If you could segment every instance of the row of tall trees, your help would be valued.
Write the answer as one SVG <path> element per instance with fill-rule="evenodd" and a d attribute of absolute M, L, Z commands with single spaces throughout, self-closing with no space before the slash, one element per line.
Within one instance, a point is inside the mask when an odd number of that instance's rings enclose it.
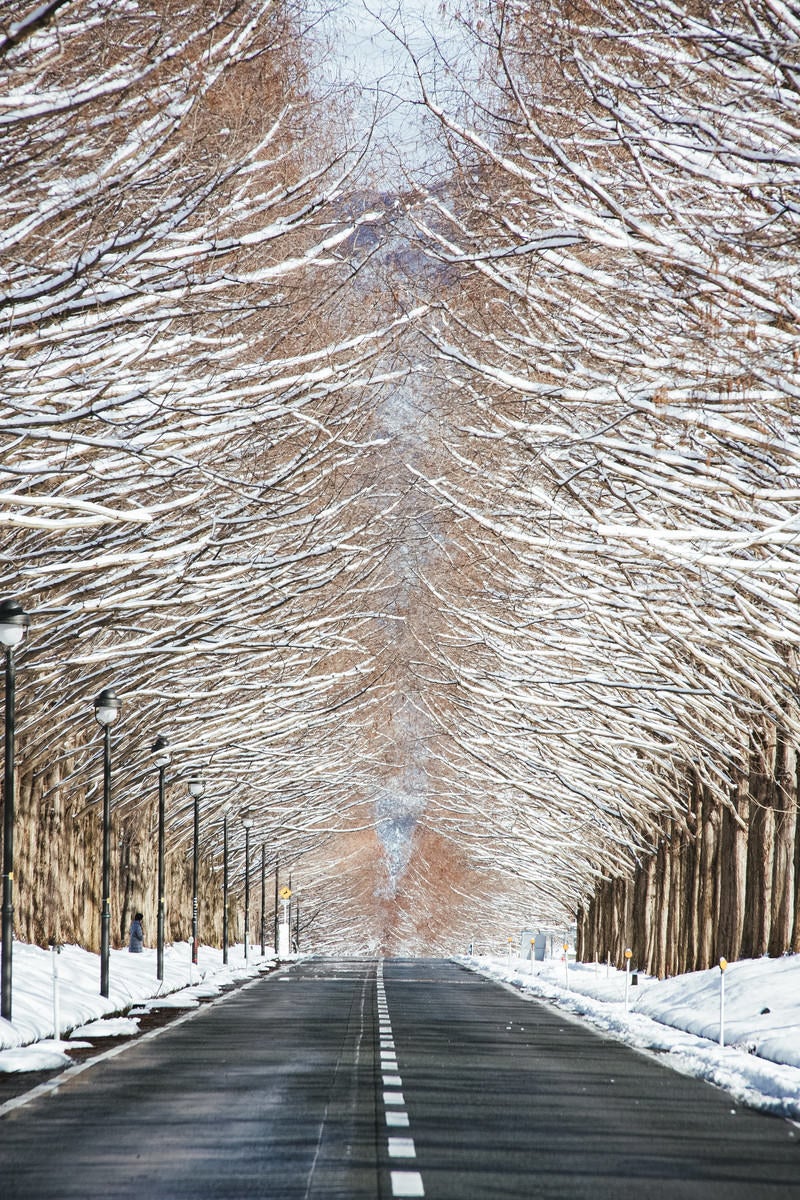
<path fill-rule="evenodd" d="M 177 913 L 191 825 L 182 778 L 191 764 L 208 772 L 203 853 L 218 860 L 223 804 L 254 808 L 254 840 L 314 890 L 320 947 L 445 950 L 525 925 L 579 921 L 580 953 L 603 958 L 633 944 L 639 965 L 662 973 L 798 944 L 797 688 L 800 450 L 797 422 L 800 24 L 784 0 L 636 0 L 481 3 L 438 18 L 427 52 L 405 38 L 417 81 L 418 152 L 406 126 L 393 176 L 385 141 L 400 128 L 393 100 L 385 130 L 363 129 L 315 69 L 303 5 L 263 0 L 146 5 L 59 0 L 19 6 L 0 34 L 2 397 L 1 573 L 34 617 L 20 660 L 21 932 L 46 937 L 45 886 L 55 890 L 64 935 L 92 941 L 95 922 L 75 914 L 96 900 L 99 774 L 90 700 L 110 682 L 125 700 L 114 749 L 119 896 L 152 886 L 146 848 L 132 885 L 130 847 L 151 847 L 155 778 L 147 747 L 160 731 L 172 741 L 169 838 Z M 46 829 L 59 849 L 59 871 L 50 871 L 33 831 Z M 236 821 L 233 857 L 241 879 L 243 838 Z"/>
<path fill-rule="evenodd" d="M 207 864 L 220 857 L 222 806 L 253 810 L 253 847 L 263 844 L 286 871 L 313 850 L 329 863 L 348 860 L 347 834 L 366 823 L 356 808 L 365 784 L 357 748 L 363 723 L 358 700 L 376 668 L 363 634 L 382 548 L 373 524 L 380 504 L 363 466 L 372 456 L 367 389 L 381 373 L 379 358 L 407 320 L 373 306 L 354 323 L 338 299 L 361 266 L 359 235 L 383 217 L 353 198 L 363 143 L 345 141 L 334 98 L 312 90 L 303 6 L 269 0 L 143 4 L 64 0 L 44 5 L 15 4 L 0 37 L 2 154 L 0 260 L 2 481 L 0 511 L 3 592 L 17 596 L 31 615 L 30 635 L 18 654 L 19 814 L 16 925 L 21 936 L 42 940 L 54 934 L 92 944 L 98 939 L 100 742 L 92 717 L 92 697 L 112 684 L 124 701 L 114 736 L 114 930 L 118 934 L 131 905 L 153 913 L 156 774 L 149 751 L 156 734 L 168 735 L 174 760 L 167 779 L 172 934 L 186 933 L 186 879 L 192 820 L 184 776 L 198 766 L 208 779 L 203 805 L 204 905 L 219 925 L 219 880 Z M 233 878 L 243 880 L 243 831 L 232 819 Z"/>
<path fill-rule="evenodd" d="M 783 3 L 561 3 L 546 8 L 521 2 L 477 6 L 461 32 L 472 44 L 481 77 L 467 88 L 455 61 L 437 75 L 418 59 L 420 89 L 446 159 L 410 211 L 432 266 L 423 281 L 409 277 L 409 292 L 431 303 L 426 364 L 445 400 L 436 468 L 411 469 L 429 501 L 450 510 L 448 572 L 422 580 L 439 609 L 439 635 L 429 638 L 425 705 L 441 736 L 441 780 L 430 801 L 437 825 L 481 859 L 525 878 L 536 917 L 579 911 L 581 954 L 617 957 L 632 943 L 640 964 L 661 973 L 707 965 L 718 955 L 777 953 L 798 948 L 797 799 L 800 443 L 797 424 L 798 306 L 798 80 L 800 29 L 794 7 Z"/>

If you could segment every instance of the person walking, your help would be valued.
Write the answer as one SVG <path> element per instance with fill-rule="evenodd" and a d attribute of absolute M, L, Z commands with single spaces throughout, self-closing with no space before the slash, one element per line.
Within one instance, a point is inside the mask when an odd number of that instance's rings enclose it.
<path fill-rule="evenodd" d="M 135 915 L 130 927 L 129 951 L 132 953 L 138 953 L 142 952 L 144 939 L 142 922 L 143 918 L 143 914 L 138 911 Z"/>

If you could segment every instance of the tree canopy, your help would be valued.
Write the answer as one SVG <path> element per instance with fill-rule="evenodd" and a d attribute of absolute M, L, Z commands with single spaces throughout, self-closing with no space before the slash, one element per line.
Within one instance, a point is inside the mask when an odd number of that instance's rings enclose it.
<path fill-rule="evenodd" d="M 20 2 L 0 28 L 1 554 L 4 593 L 20 598 L 34 621 L 20 660 L 21 764 L 30 775 L 62 764 L 47 784 L 83 814 L 99 799 L 90 699 L 111 681 L 125 701 L 117 751 L 117 813 L 133 820 L 153 802 L 152 738 L 169 734 L 177 779 L 199 764 L 208 778 L 208 855 L 216 855 L 223 804 L 253 810 L 257 840 L 305 881 L 319 946 L 452 949 L 480 930 L 570 921 L 604 880 L 631 873 L 673 833 L 691 827 L 693 788 L 745 826 L 736 790 L 770 728 L 796 746 L 800 464 L 797 414 L 800 19 L 782 1 L 479 3 L 440 17 L 424 51 L 396 18 L 386 23 L 418 84 L 409 115 L 430 153 L 386 167 L 399 122 L 376 101 L 366 125 L 353 115 L 352 91 L 320 74 L 316 22 L 300 5 L 261 0 L 113 4 L 102 0 L 56 0 L 36 7 Z M 176 801 L 169 836 L 176 848 L 189 844 L 188 810 Z M 796 780 L 781 793 L 796 821 Z"/>

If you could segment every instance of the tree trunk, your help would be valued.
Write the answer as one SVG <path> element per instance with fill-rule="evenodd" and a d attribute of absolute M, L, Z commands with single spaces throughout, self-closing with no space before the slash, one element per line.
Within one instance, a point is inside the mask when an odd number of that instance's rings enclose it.
<path fill-rule="evenodd" d="M 795 865 L 795 843 L 797 819 L 797 796 L 796 792 L 797 758 L 794 748 L 789 745 L 784 731 L 780 731 L 776 748 L 775 781 L 775 804 L 774 847 L 770 925 L 768 952 L 772 956 L 779 956 L 791 948 L 794 911 Z"/>
<path fill-rule="evenodd" d="M 774 835 L 775 813 L 773 803 L 772 768 L 774 761 L 774 729 L 768 728 L 764 734 L 753 738 L 750 775 L 750 826 L 749 830 L 745 919 L 741 951 L 745 957 L 759 957 L 767 953 L 769 945 L 774 852 Z"/>
<path fill-rule="evenodd" d="M 732 811 L 724 807 L 721 816 L 719 866 L 719 913 L 715 957 L 723 956 L 733 962 L 740 957 L 744 924 L 749 832 L 747 822 L 750 806 L 746 775 L 739 772 L 731 792 Z"/>
<path fill-rule="evenodd" d="M 681 971 L 684 954 L 685 939 L 684 922 L 685 913 L 684 904 L 684 874 L 686 845 L 684 829 L 676 825 L 673 830 L 669 856 L 670 870 L 670 901 L 667 931 L 667 951 L 665 969 L 667 975 L 673 975 Z"/>
<path fill-rule="evenodd" d="M 707 788 L 701 788 L 701 821 L 702 837 L 700 849 L 700 888 L 698 900 L 698 956 L 693 969 L 706 969 L 712 965 L 714 948 L 717 914 L 717 858 L 720 815 L 719 810 Z"/>

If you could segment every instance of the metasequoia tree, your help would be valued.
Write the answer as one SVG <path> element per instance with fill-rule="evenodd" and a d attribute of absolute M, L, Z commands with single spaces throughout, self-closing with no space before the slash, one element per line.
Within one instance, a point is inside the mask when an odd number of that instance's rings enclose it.
<path fill-rule="evenodd" d="M 452 157 L 452 173 L 431 183 L 411 214 L 431 258 L 440 264 L 429 364 L 448 396 L 442 465 L 433 473 L 410 468 L 428 493 L 451 509 L 466 573 L 428 580 L 451 630 L 427 647 L 449 686 L 431 689 L 427 697 L 457 789 L 444 789 L 440 821 L 463 835 L 470 825 L 494 855 L 514 860 L 542 899 L 580 910 L 584 953 L 619 953 L 631 939 L 641 963 L 661 972 L 709 963 L 715 953 L 783 951 L 800 936 L 795 885 L 797 708 L 796 703 L 798 442 L 795 428 L 797 337 L 798 27 L 790 6 L 779 4 L 564 4 L 540 12 L 523 3 L 482 7 L 472 30 L 484 77 L 472 95 L 438 94 L 420 69 L 422 95 Z"/>
<path fill-rule="evenodd" d="M 124 929 L 130 906 L 141 906 L 154 926 L 153 809 L 156 776 L 147 751 L 157 732 L 168 733 L 174 757 L 168 795 L 171 934 L 185 930 L 192 810 L 176 780 L 198 765 L 207 776 L 201 837 L 206 858 L 220 854 L 222 804 L 253 807 L 254 839 L 288 862 L 363 820 L 353 812 L 359 791 L 360 695 L 371 675 L 371 654 L 362 637 L 372 576 L 383 551 L 360 461 L 370 454 L 365 393 L 378 372 L 378 356 L 408 320 L 361 310 L 360 325 L 339 312 L 339 291 L 359 264 L 356 233 L 382 216 L 348 200 L 360 148 L 328 140 L 320 99 L 311 94 L 302 52 L 302 15 L 288 4 L 241 0 L 139 6 L 79 1 L 17 9 L 0 38 L 2 153 L 2 304 L 3 591 L 18 596 L 32 615 L 31 634 L 19 657 L 20 812 L 18 927 L 29 938 L 56 933 L 92 942 L 97 935 L 99 740 L 92 732 L 91 699 L 112 682 L 125 703 L 114 741 L 115 854 L 114 929 Z M 236 879 L 243 879 L 241 823 L 231 824 Z M 220 916 L 211 874 L 205 886 L 209 920 Z M 365 615 L 354 620 L 345 601 L 361 589 Z"/>
<path fill-rule="evenodd" d="M 798 941 L 797 834 L 797 429 L 797 17 L 781 0 L 727 3 L 483 4 L 461 25 L 475 77 L 447 62 L 419 64 L 421 95 L 442 153 L 397 203 L 374 186 L 335 99 L 311 87 L 300 6 L 247 0 L 138 6 L 59 1 L 17 9 L 0 32 L 2 155 L 2 553 L 4 592 L 18 595 L 35 619 L 20 660 L 20 930 L 33 938 L 52 932 L 42 898 L 53 894 L 65 935 L 96 938 L 98 738 L 91 733 L 91 697 L 112 682 L 126 702 L 115 740 L 116 928 L 138 903 L 152 926 L 155 774 L 146 750 L 158 731 L 170 734 L 169 843 L 171 935 L 184 928 L 193 814 L 181 782 L 190 766 L 203 766 L 204 905 L 216 922 L 222 806 L 233 804 L 233 872 L 240 888 L 261 864 L 244 862 L 240 810 L 249 805 L 270 868 L 301 878 L 316 945 L 336 947 L 345 911 L 351 945 L 368 951 L 461 945 L 506 922 L 557 925 L 578 914 L 581 953 L 619 956 L 630 941 L 641 964 L 661 972 L 707 964 L 715 954 L 780 952 Z"/>

